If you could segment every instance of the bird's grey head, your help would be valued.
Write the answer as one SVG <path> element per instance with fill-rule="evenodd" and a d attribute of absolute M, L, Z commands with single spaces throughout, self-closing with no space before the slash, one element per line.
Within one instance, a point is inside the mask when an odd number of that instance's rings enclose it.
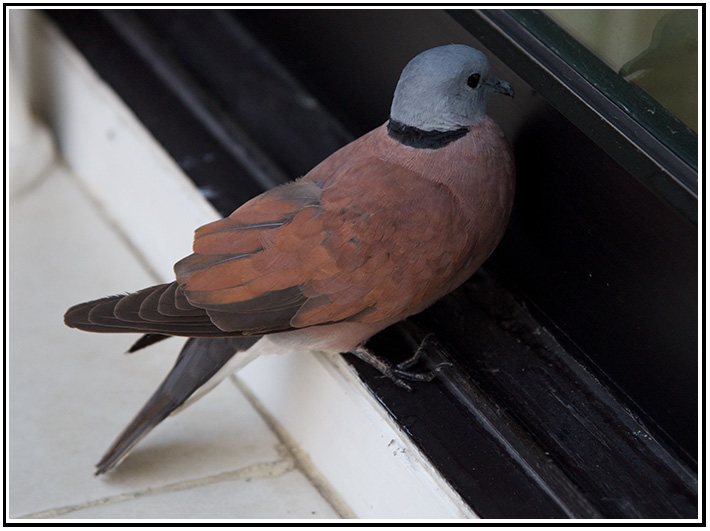
<path fill-rule="evenodd" d="M 489 75 L 489 62 L 485 55 L 479 51 L 466 45 L 453 44 L 430 49 L 421 53 L 411 60 L 404 69 L 398 82 L 393 99 L 390 115 L 391 120 L 426 131 L 450 131 L 473 125 L 486 115 L 486 105 L 490 96 L 496 92 L 513 96 L 513 90 L 510 85 Z"/>

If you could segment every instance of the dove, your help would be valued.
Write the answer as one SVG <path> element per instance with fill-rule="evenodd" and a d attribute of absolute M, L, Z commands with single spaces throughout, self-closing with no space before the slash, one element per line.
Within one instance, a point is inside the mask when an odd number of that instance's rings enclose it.
<path fill-rule="evenodd" d="M 485 113 L 488 100 L 493 94 L 514 95 L 511 85 L 492 76 L 485 54 L 465 45 L 453 44 L 422 51 L 405 66 L 395 89 L 388 121 L 335 152 L 305 175 L 251 199 L 227 217 L 202 226 L 195 231 L 193 253 L 174 264 L 176 280 L 129 294 L 111 296 L 73 306 L 63 316 L 67 326 L 90 332 L 145 334 L 130 348 L 133 352 L 172 335 L 189 338 L 168 376 L 95 467 L 98 475 L 118 465 L 144 436 L 169 415 L 195 401 L 223 379 L 262 354 L 298 351 L 350 352 L 376 367 L 400 386 L 411 389 L 405 381 L 430 380 L 434 375 L 406 371 L 417 359 L 396 366 L 370 352 L 364 344 L 371 336 L 391 325 L 421 311 L 466 281 L 494 250 L 504 234 L 513 203 L 515 170 L 512 150 L 500 127 Z"/>

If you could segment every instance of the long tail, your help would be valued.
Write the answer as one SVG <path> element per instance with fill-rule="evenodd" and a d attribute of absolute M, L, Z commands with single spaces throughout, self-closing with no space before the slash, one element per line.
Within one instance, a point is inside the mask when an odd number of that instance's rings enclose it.
<path fill-rule="evenodd" d="M 180 353 L 173 368 L 155 392 L 128 426 L 126 427 L 96 466 L 96 475 L 102 474 L 119 464 L 140 440 L 168 416 L 193 402 L 205 394 L 227 376 L 253 360 L 256 354 L 249 355 L 249 348 L 261 338 L 257 337 L 233 337 L 231 338 L 192 338 L 188 340 Z"/>
<path fill-rule="evenodd" d="M 134 293 L 111 296 L 78 304 L 68 309 L 64 316 L 64 321 L 67 326 L 90 332 L 115 333 L 131 333 L 140 332 L 148 334 L 154 338 L 164 335 L 172 335 L 186 337 L 224 337 L 228 335 L 240 336 L 242 333 L 228 333 L 214 325 L 206 311 L 191 305 L 185 296 L 182 289 L 177 282 L 149 287 Z"/>

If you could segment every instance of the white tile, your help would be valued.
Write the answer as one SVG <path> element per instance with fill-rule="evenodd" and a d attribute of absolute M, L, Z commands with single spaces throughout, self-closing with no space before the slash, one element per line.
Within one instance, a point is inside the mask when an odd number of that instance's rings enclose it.
<path fill-rule="evenodd" d="M 10 31 L 10 48 L 7 81 L 8 85 L 7 130 L 13 133 L 7 137 L 8 173 L 8 182 L 10 193 L 31 185 L 32 181 L 50 166 L 55 157 L 55 148 L 52 136 L 45 124 L 38 121 L 31 111 L 27 97 L 30 91 L 29 86 L 28 66 L 29 47 L 21 45 L 27 40 L 30 10 L 13 9 L 8 11 Z"/>
<path fill-rule="evenodd" d="M 143 495 L 121 503 L 100 505 L 79 510 L 66 514 L 62 518 L 75 519 L 146 519 L 150 518 L 171 519 L 304 519 L 321 518 L 334 519 L 338 517 L 331 507 L 321 499 L 301 473 L 296 470 L 292 470 L 275 478 L 261 478 L 246 480 L 226 481 L 186 490 L 164 493 Z"/>
<path fill-rule="evenodd" d="M 106 225 L 66 171 L 58 168 L 27 195 L 11 199 L 9 225 L 9 517 L 13 517 L 215 473 L 281 459 L 276 449 L 277 439 L 233 385 L 225 384 L 174 418 L 170 418 L 150 434 L 115 472 L 100 478 L 93 477 L 93 465 L 156 387 L 172 365 L 182 342 L 173 338 L 131 356 L 122 355 L 137 336 L 92 334 L 67 328 L 62 321 L 63 312 L 74 303 L 115 292 L 137 289 L 154 283 L 122 239 Z"/>

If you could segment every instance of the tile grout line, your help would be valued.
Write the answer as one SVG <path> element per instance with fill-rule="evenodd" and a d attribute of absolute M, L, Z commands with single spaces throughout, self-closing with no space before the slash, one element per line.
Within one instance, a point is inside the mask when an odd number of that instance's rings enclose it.
<path fill-rule="evenodd" d="M 121 242 L 125 245 L 141 266 L 155 282 L 160 283 L 165 281 L 153 266 L 145 255 L 140 249 L 132 240 L 127 232 L 123 229 L 118 221 L 111 215 L 109 210 L 99 197 L 93 193 L 90 186 L 79 176 L 74 171 L 65 160 L 60 158 L 56 162 L 57 165 L 65 168 L 70 181 L 73 181 L 81 193 L 87 200 L 95 211 L 100 220 L 107 224 L 109 229 L 115 233 Z"/>
<path fill-rule="evenodd" d="M 243 394 L 251 405 L 262 418 L 278 439 L 283 449 L 288 454 L 288 458 L 293 460 L 295 469 L 303 473 L 307 480 L 330 506 L 341 519 L 353 519 L 358 518 L 346 503 L 312 463 L 307 453 L 303 451 L 278 421 L 272 416 L 261 402 L 241 380 L 233 373 L 229 379 Z"/>
<path fill-rule="evenodd" d="M 31 195 L 45 184 L 48 180 L 53 170 L 62 164 L 54 157 L 46 166 L 29 180 L 13 191 L 9 191 L 8 196 L 8 204 L 20 201 Z"/>
<path fill-rule="evenodd" d="M 76 504 L 35 512 L 17 518 L 19 519 L 43 519 L 59 517 L 76 511 L 94 507 L 119 503 L 144 497 L 192 489 L 223 482 L 252 479 L 265 479 L 279 477 L 297 468 L 296 462 L 289 450 L 280 445 L 277 449 L 280 456 L 280 460 L 260 463 L 235 470 L 224 472 L 214 475 L 179 481 L 156 487 L 151 487 L 141 490 L 109 496 Z"/>

